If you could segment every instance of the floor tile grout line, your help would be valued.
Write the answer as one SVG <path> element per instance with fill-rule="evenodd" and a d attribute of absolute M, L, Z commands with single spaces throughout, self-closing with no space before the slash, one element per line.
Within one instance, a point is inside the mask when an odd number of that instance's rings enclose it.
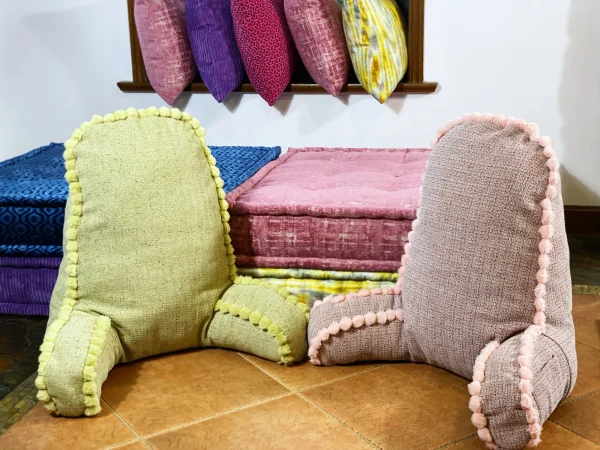
<path fill-rule="evenodd" d="M 129 429 L 146 448 L 150 449 L 153 448 L 149 446 L 145 441 L 141 435 L 135 430 L 131 424 L 130 424 L 119 414 L 117 412 L 110 404 L 103 399 L 101 399 L 102 403 L 104 403 L 107 407 L 122 423 L 124 425 Z"/>
<path fill-rule="evenodd" d="M 249 359 L 243 354 L 242 353 L 238 353 L 239 356 L 246 361 L 262 372 L 266 375 L 280 384 L 291 392 L 291 393 L 295 393 L 295 390 L 293 389 L 284 382 L 280 380 L 255 363 Z"/>
<path fill-rule="evenodd" d="M 363 441 L 372 447 L 378 449 L 382 449 L 382 447 L 373 442 L 361 433 L 350 426 L 336 416 L 302 393 L 297 391 L 296 395 L 314 407 L 318 409 L 323 413 L 331 418 L 348 430 L 357 436 Z"/>
<path fill-rule="evenodd" d="M 134 443 L 141 442 L 141 440 L 137 438 L 120 443 L 102 448 L 105 450 L 113 450 L 121 448 L 127 445 L 134 444 Z"/>
<path fill-rule="evenodd" d="M 473 434 L 460 438 L 442 445 L 435 448 L 432 450 L 441 450 L 449 448 L 461 442 L 477 437 L 477 433 L 473 433 Z"/>
<path fill-rule="evenodd" d="M 600 351 L 600 348 L 597 348 L 593 346 L 583 342 L 579 341 L 576 340 L 576 343 L 578 343 L 587 347 L 595 350 Z"/>
<path fill-rule="evenodd" d="M 337 381 L 342 380 L 366 373 L 377 369 L 381 369 L 388 366 L 384 364 L 373 367 L 367 368 L 361 371 L 350 374 L 340 376 L 333 379 L 295 389 L 291 387 L 274 375 L 267 370 L 258 365 L 241 353 L 238 353 L 238 355 L 270 377 L 281 384 L 288 389 L 294 393 L 298 393 L 303 392 L 310 389 L 323 386 Z"/>
<path fill-rule="evenodd" d="M 344 380 L 349 378 L 367 373 L 375 370 L 382 369 L 389 366 L 385 365 L 379 365 L 379 366 L 368 368 L 359 372 L 353 373 L 338 377 L 337 378 L 325 381 L 297 389 L 295 392 L 298 393 L 304 392 L 308 390 L 326 385 L 337 381 Z"/>
<path fill-rule="evenodd" d="M 227 415 L 241 411 L 266 403 L 283 398 L 294 395 L 294 392 L 286 392 L 286 393 L 271 397 L 236 408 L 219 413 L 196 420 L 188 422 L 153 433 L 148 434 L 143 436 L 142 439 L 145 440 L 149 439 L 175 431 L 194 425 Z"/>
<path fill-rule="evenodd" d="M 584 394 L 566 399 L 563 403 L 559 403 L 558 407 L 575 402 L 593 395 L 600 392 L 600 389 L 596 389 L 594 390 Z"/>
<path fill-rule="evenodd" d="M 549 421 L 561 427 L 578 436 L 582 438 L 599 446 L 600 446 L 600 443 L 597 442 L 583 435 L 578 432 L 559 422 L 554 419 L 549 419 Z"/>
<path fill-rule="evenodd" d="M 331 418 L 360 438 L 363 441 L 372 447 L 379 449 L 381 449 L 381 447 L 374 443 L 331 413 L 323 408 L 315 402 L 306 397 L 302 392 L 291 389 L 288 385 L 271 374 L 247 358 L 243 354 L 239 353 L 237 354 L 271 378 L 278 382 L 283 386 L 290 390 L 292 394 L 299 397 Z M 383 365 L 375 368 L 385 367 Z"/>

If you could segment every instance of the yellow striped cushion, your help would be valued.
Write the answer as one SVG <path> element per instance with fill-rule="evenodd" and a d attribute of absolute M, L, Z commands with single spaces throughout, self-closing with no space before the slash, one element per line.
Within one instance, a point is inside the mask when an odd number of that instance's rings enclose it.
<path fill-rule="evenodd" d="M 407 66 L 407 51 L 405 29 L 401 14 L 397 5 L 394 0 L 344 0 L 343 7 L 343 23 L 347 44 L 353 65 L 358 78 L 363 87 L 382 104 L 394 90 L 405 74 Z"/>

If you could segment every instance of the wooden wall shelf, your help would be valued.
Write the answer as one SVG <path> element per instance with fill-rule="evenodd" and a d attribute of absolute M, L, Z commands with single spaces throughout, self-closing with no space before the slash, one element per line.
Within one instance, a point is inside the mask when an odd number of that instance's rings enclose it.
<path fill-rule="evenodd" d="M 394 92 L 399 93 L 434 93 L 439 85 L 435 82 L 407 83 L 402 82 L 397 87 Z M 149 82 L 138 82 L 122 81 L 117 83 L 118 87 L 124 92 L 154 92 L 154 90 Z M 300 93 L 327 93 L 327 91 L 317 84 L 307 84 L 293 83 L 286 88 L 285 92 Z M 209 92 L 204 83 L 200 82 L 194 82 L 184 90 L 194 93 L 205 93 Z M 366 92 L 360 84 L 347 84 L 342 89 L 341 93 L 364 93 Z M 252 93 L 256 92 L 253 86 L 249 83 L 244 83 L 233 92 Z"/>
<path fill-rule="evenodd" d="M 424 81 L 423 73 L 424 43 L 424 16 L 425 0 L 399 0 L 398 2 L 407 21 L 408 63 L 406 75 L 394 92 L 407 94 L 412 93 L 424 94 L 436 92 L 439 83 Z M 128 8 L 132 65 L 132 81 L 121 81 L 116 84 L 124 92 L 154 92 L 146 73 L 134 19 L 134 0 L 128 0 Z M 297 67 L 292 77 L 291 83 L 284 92 L 299 93 L 327 93 L 324 89 L 314 82 L 298 58 Z M 347 93 L 367 93 L 358 81 L 355 74 L 351 72 L 348 82 L 341 91 Z M 209 91 L 198 76 L 185 91 L 195 93 L 205 93 Z M 233 92 L 252 93 L 257 92 L 246 79 L 243 84 Z"/>

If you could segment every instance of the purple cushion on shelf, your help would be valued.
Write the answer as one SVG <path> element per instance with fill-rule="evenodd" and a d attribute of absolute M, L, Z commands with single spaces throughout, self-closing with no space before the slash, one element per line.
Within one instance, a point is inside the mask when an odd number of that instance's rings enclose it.
<path fill-rule="evenodd" d="M 217 101 L 222 102 L 228 94 L 242 83 L 245 74 L 242 60 L 234 34 L 230 0 L 187 0 L 186 9 L 186 21 L 189 38 L 195 60 L 203 82 Z"/>

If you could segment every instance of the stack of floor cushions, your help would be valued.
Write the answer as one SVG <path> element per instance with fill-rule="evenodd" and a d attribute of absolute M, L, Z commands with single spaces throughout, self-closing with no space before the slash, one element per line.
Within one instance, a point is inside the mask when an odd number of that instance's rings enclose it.
<path fill-rule="evenodd" d="M 64 165 L 62 156 L 64 145 L 52 143 L 23 155 L 0 163 L 0 314 L 47 315 L 51 293 L 56 280 L 62 255 L 62 238 L 65 206 L 69 188 L 64 178 Z M 225 193 L 233 190 L 257 172 L 261 167 L 277 158 L 281 152 L 280 147 L 211 147 L 212 154 L 216 158 L 224 183 Z"/>
<path fill-rule="evenodd" d="M 267 279 L 271 283 L 285 287 L 306 301 L 321 299 L 327 295 L 394 285 L 412 221 L 416 218 L 420 188 L 430 149 L 382 149 L 306 148 L 289 150 L 286 154 L 262 168 L 250 179 L 229 193 L 231 235 L 239 274 Z"/>

